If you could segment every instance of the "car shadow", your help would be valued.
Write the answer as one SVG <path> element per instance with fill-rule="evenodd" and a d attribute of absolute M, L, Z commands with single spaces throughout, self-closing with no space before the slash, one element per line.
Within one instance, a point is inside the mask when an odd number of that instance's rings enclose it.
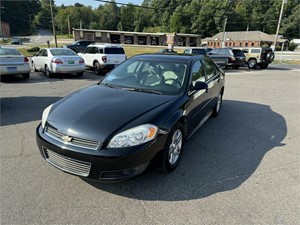
<path fill-rule="evenodd" d="M 293 68 L 293 66 L 281 65 L 269 65 L 269 67 L 265 69 L 258 68 L 252 69 L 247 68 L 249 67 L 241 67 L 238 69 L 227 68 L 223 68 L 224 71 L 227 72 L 233 73 L 244 72 L 262 71 L 268 71 L 266 70 L 277 71 L 281 71 L 292 70 Z"/>
<path fill-rule="evenodd" d="M 129 181 L 121 183 L 102 183 L 95 181 L 83 180 L 96 188 L 104 191 L 129 198 L 152 201 L 180 201 L 203 198 L 222 192 L 231 190 L 237 188 L 251 177 L 260 164 L 266 153 L 275 147 L 284 145 L 283 141 L 287 133 L 287 128 L 285 119 L 279 114 L 275 112 L 267 105 L 258 104 L 247 102 L 224 100 L 221 113 L 219 117 L 210 119 L 186 142 L 185 149 L 182 159 L 176 170 L 168 174 L 164 174 L 151 166 L 144 174 Z"/>
<path fill-rule="evenodd" d="M 60 97 L 41 97 L 27 96 L 22 97 L 14 97 L 2 98 L 0 99 L 1 109 L 1 116 L 0 125 L 3 126 L 7 126 L 7 125 L 24 123 L 39 120 L 41 120 L 43 110 L 49 105 L 61 99 Z"/>

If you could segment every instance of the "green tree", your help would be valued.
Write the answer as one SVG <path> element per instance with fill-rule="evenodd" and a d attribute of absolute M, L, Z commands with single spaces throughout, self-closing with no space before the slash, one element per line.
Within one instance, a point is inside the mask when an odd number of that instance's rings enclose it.
<path fill-rule="evenodd" d="M 18 2 L 14 1 L 5 1 L 1 2 L 1 20 L 2 20 L 10 24 L 10 28 L 11 34 L 18 35 L 27 35 L 31 33 L 32 31 L 32 26 L 35 14 L 36 15 L 37 14 L 41 7 L 40 1 L 38 0 L 26 0 Z"/>

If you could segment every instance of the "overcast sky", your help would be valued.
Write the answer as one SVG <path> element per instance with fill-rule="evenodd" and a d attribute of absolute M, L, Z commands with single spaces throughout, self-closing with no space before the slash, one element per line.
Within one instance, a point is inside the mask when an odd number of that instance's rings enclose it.
<path fill-rule="evenodd" d="M 89 6 L 87 5 L 89 5 L 93 7 L 93 8 L 97 8 L 100 4 L 106 4 L 103 2 L 92 0 L 55 0 L 55 5 L 57 6 L 61 6 L 63 3 L 66 6 L 73 5 L 78 2 L 79 3 L 83 5 Z M 144 1 L 142 0 L 117 0 L 114 2 L 123 3 L 132 3 L 136 5 L 142 5 L 140 4 Z M 119 4 L 118 6 L 120 6 Z"/>

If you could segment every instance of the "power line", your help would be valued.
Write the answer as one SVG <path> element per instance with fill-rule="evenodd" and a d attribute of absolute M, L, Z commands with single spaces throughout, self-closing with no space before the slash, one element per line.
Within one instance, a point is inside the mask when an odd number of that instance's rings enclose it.
<path fill-rule="evenodd" d="M 162 9 L 148 6 L 136 5 L 129 3 L 125 3 L 115 2 L 104 0 L 94 0 L 97 1 L 107 3 L 114 3 L 118 5 L 127 6 L 131 6 L 139 8 L 149 9 L 161 11 L 167 11 L 171 12 L 184 13 L 181 11 L 172 10 L 170 9 L 171 10 L 166 9 Z"/>

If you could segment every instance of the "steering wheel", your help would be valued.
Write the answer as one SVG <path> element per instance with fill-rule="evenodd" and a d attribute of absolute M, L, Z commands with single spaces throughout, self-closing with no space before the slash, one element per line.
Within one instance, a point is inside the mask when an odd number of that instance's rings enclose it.
<path fill-rule="evenodd" d="M 181 83 L 176 79 L 172 78 L 167 78 L 167 80 L 166 78 L 164 82 L 166 83 L 166 81 L 170 81 L 169 80 L 176 83 L 177 86 L 178 84 L 178 87 L 181 87 Z M 174 85 L 173 84 L 173 86 L 174 86 Z"/>

